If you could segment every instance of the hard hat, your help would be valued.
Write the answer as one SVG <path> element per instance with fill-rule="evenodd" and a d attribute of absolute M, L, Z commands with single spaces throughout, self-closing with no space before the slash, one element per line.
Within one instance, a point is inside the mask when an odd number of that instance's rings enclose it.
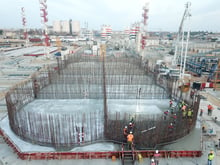
<path fill-rule="evenodd" d="M 130 131 L 130 134 L 132 134 L 132 131 Z"/>
<path fill-rule="evenodd" d="M 132 125 L 131 121 L 129 124 L 130 125 Z"/>
<path fill-rule="evenodd" d="M 157 153 L 158 153 L 158 150 L 154 151 Z"/>
<path fill-rule="evenodd" d="M 124 127 L 127 128 L 127 126 Z"/>
<path fill-rule="evenodd" d="M 154 162 L 154 159 L 151 159 L 151 162 Z"/>

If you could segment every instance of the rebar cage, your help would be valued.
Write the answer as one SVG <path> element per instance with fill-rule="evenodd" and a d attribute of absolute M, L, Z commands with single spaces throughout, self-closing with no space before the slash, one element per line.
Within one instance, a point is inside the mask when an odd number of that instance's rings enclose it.
<path fill-rule="evenodd" d="M 163 143 L 173 141 L 189 133 L 194 127 L 199 106 L 199 98 L 195 99 L 193 103 L 187 104 L 193 108 L 193 117 L 189 119 L 182 118 L 182 112 L 175 108 L 175 113 L 177 117 L 174 123 L 172 116 L 164 120 L 164 113 L 156 114 L 128 112 L 124 111 L 120 112 L 110 112 L 109 107 L 108 100 L 129 100 L 168 99 L 172 92 L 173 80 L 168 78 L 164 78 L 158 82 L 156 73 L 151 73 L 146 70 L 147 66 L 142 66 L 141 58 L 130 56 L 119 56 L 121 57 L 108 56 L 101 58 L 98 56 L 82 56 L 79 50 L 79 52 L 64 59 L 57 58 L 57 65 L 46 66 L 36 73 L 29 79 L 17 84 L 7 93 L 6 98 L 10 126 L 14 133 L 23 139 L 30 142 L 41 145 L 50 146 L 60 150 L 68 150 L 73 147 L 98 141 L 103 140 L 111 141 L 119 143 L 125 142 L 123 131 L 124 126 L 130 122 L 132 116 L 135 122 L 134 130 L 135 142 L 137 148 L 152 148 L 158 146 Z M 48 102 L 48 100 L 56 102 L 60 100 L 75 100 L 75 107 L 87 104 L 87 107 L 91 107 L 90 110 L 84 111 L 77 110 L 69 113 L 53 113 L 28 110 L 27 106 L 35 101 L 41 101 Z M 171 132 L 168 128 L 169 124 L 173 122 L 175 125 Z M 95 106 L 88 104 L 88 100 L 95 100 Z M 143 131 L 155 126 L 154 130 L 143 132 Z M 44 104 L 37 104 L 37 106 L 44 106 Z M 62 112 L 62 105 L 60 108 Z"/>

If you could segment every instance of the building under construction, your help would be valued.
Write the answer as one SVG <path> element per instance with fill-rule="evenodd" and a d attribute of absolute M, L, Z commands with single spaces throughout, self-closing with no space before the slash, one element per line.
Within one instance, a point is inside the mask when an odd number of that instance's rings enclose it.
<path fill-rule="evenodd" d="M 7 93 L 6 98 L 10 126 L 14 133 L 24 140 L 36 144 L 53 147 L 57 150 L 66 151 L 75 147 L 102 141 L 108 141 L 121 144 L 126 142 L 123 135 L 123 128 L 133 119 L 135 124 L 133 131 L 135 138 L 135 149 L 146 149 L 159 148 L 164 144 L 173 141 L 186 135 L 194 128 L 199 106 L 199 98 L 189 102 L 185 101 L 193 110 L 193 114 L 192 118 L 185 118 L 177 105 L 180 101 L 182 95 L 174 95 L 173 88 L 174 81 L 170 76 L 163 77 L 163 80 L 158 81 L 156 73 L 149 71 L 149 67 L 143 63 L 140 57 L 123 54 L 117 57 L 106 54 L 105 46 L 101 45 L 101 56 L 82 56 L 83 49 L 61 60 L 58 56 L 57 59 L 57 65 L 51 65 L 44 68 L 32 76 L 27 80 L 15 86 Z M 164 113 L 169 107 L 169 101 L 170 97 L 175 98 L 177 103 L 172 112 L 176 117 L 174 119 L 171 115 L 164 119 Z M 164 99 L 168 102 L 159 109 L 158 113 L 154 113 L 155 109 L 151 107 L 155 99 L 159 99 L 162 103 Z M 173 124 L 172 130 L 168 128 L 171 123 Z M 136 110 L 141 107 L 141 111 Z"/>

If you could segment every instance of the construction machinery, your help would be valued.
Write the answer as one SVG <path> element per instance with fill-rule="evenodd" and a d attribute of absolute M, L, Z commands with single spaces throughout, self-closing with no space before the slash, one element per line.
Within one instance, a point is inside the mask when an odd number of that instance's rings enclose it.
<path fill-rule="evenodd" d="M 190 9 L 191 3 L 189 2 L 187 2 L 185 6 L 185 10 L 181 21 L 177 35 L 177 37 L 176 41 L 174 57 L 172 63 L 174 66 L 179 64 L 180 66 L 180 78 L 183 78 L 184 76 L 185 71 L 186 59 L 188 48 L 188 44 L 190 33 L 190 28 L 188 27 L 187 31 L 187 35 L 185 36 L 186 33 L 185 32 L 184 25 L 186 25 L 186 21 L 189 21 L 190 16 L 191 18 Z"/>

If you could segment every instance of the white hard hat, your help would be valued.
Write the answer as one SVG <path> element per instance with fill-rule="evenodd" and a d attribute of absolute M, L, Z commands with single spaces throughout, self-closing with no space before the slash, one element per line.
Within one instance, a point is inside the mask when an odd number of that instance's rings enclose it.
<path fill-rule="evenodd" d="M 151 159 L 151 162 L 154 162 L 154 159 Z"/>
<path fill-rule="evenodd" d="M 127 126 L 124 127 L 127 128 Z"/>
<path fill-rule="evenodd" d="M 130 131 L 130 134 L 132 134 L 132 131 Z"/>
<path fill-rule="evenodd" d="M 160 151 L 157 150 L 154 152 L 158 153 Z"/>

